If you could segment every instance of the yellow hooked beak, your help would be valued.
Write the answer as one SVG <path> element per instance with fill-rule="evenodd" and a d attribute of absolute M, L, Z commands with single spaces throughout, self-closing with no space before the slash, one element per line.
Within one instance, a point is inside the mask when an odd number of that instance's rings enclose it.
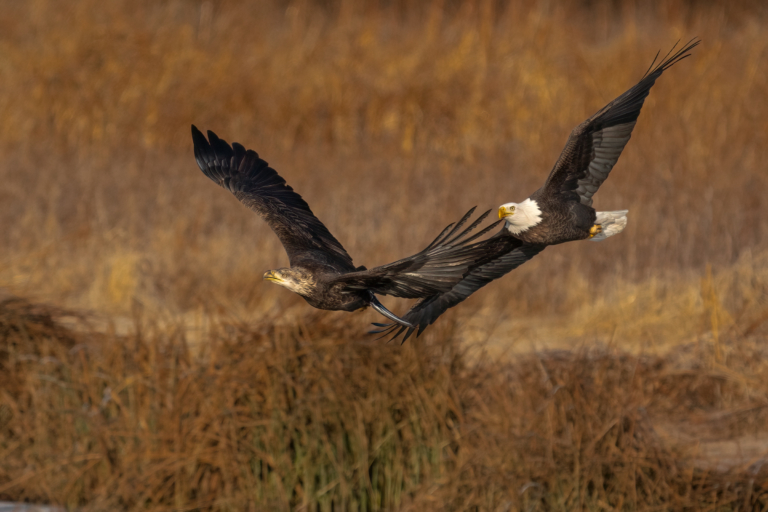
<path fill-rule="evenodd" d="M 500 206 L 498 212 L 498 217 L 499 219 L 503 219 L 508 216 L 510 216 L 514 214 L 514 207 L 513 207 L 509 209 L 508 208 L 504 206 Z"/>
<path fill-rule="evenodd" d="M 263 275 L 263 279 L 265 280 L 269 280 L 275 282 L 282 282 L 282 280 L 273 270 L 269 270 Z"/>

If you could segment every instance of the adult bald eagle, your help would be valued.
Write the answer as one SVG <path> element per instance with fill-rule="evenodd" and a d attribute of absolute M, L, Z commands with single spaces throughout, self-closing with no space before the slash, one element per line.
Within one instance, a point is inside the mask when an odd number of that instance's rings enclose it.
<path fill-rule="evenodd" d="M 637 84 L 608 104 L 573 130 L 559 158 L 544 185 L 521 203 L 510 202 L 500 206 L 498 211 L 499 219 L 505 219 L 505 227 L 511 234 L 528 243 L 550 245 L 585 239 L 600 241 L 621 232 L 626 227 L 628 211 L 596 212 L 592 205 L 592 197 L 608 176 L 628 141 L 650 89 L 665 70 L 689 55 L 689 51 L 701 42 L 692 40 L 672 55 L 674 47 L 656 68 L 652 66 Z"/>
<path fill-rule="evenodd" d="M 390 324 L 375 324 L 381 329 L 370 331 L 395 338 L 404 333 L 403 342 L 415 331 L 419 335 L 448 309 L 457 305 L 483 286 L 513 270 L 539 253 L 547 246 L 575 240 L 589 239 L 599 241 L 621 232 L 626 225 L 626 211 L 596 212 L 592 207 L 592 197 L 614 166 L 630 137 L 644 102 L 656 80 L 671 66 L 690 55 L 688 52 L 701 42 L 694 38 L 674 54 L 675 46 L 655 68 L 656 58 L 638 83 L 608 104 L 572 131 L 566 145 L 543 187 L 521 203 L 506 203 L 499 208 L 499 219 L 505 219 L 505 226 L 491 238 L 478 244 L 489 244 L 487 253 L 473 265 L 468 275 L 449 291 L 421 299 L 402 318 L 413 327 Z"/>
<path fill-rule="evenodd" d="M 414 327 L 389 311 L 377 300 L 375 293 L 407 298 L 422 298 L 448 292 L 464 278 L 483 250 L 471 243 L 488 230 L 487 228 L 469 237 L 470 232 L 483 220 L 490 210 L 460 231 L 473 212 L 473 207 L 455 226 L 451 224 L 427 247 L 415 255 L 369 270 L 364 267 L 355 267 L 349 254 L 310 209 L 306 202 L 255 152 L 235 143 L 231 146 L 208 130 L 208 141 L 196 127 L 192 126 L 195 157 L 198 165 L 206 176 L 235 195 L 242 203 L 256 212 L 266 221 L 281 241 L 289 257 L 290 267 L 266 271 L 264 279 L 285 287 L 301 296 L 312 306 L 319 309 L 351 311 L 370 306 L 398 325 Z"/>

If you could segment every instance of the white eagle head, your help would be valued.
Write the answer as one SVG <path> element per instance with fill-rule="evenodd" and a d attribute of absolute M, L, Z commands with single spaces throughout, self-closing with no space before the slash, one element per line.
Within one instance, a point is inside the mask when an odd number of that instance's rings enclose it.
<path fill-rule="evenodd" d="M 542 213 L 536 201 L 529 198 L 520 203 L 509 202 L 500 206 L 498 212 L 499 219 L 506 219 L 505 227 L 513 234 L 517 234 L 523 232 L 540 223 L 542 219 Z"/>

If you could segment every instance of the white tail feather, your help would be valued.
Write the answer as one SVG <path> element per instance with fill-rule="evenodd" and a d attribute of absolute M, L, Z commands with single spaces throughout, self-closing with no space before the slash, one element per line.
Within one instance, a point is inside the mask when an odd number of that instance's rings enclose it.
<path fill-rule="evenodd" d="M 617 234 L 624 230 L 627 224 L 627 218 L 628 210 L 621 210 L 623 211 L 601 212 L 597 212 L 595 224 L 601 225 L 602 232 L 589 239 L 592 241 L 600 241 Z"/>

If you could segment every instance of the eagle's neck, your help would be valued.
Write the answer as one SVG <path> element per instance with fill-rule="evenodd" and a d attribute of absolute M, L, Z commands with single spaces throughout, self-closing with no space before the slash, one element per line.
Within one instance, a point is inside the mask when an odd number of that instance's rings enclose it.
<path fill-rule="evenodd" d="M 542 213 L 538 204 L 535 200 L 528 198 L 516 206 L 514 215 L 507 217 L 505 226 L 514 235 L 524 232 L 540 223 L 542 219 Z"/>

